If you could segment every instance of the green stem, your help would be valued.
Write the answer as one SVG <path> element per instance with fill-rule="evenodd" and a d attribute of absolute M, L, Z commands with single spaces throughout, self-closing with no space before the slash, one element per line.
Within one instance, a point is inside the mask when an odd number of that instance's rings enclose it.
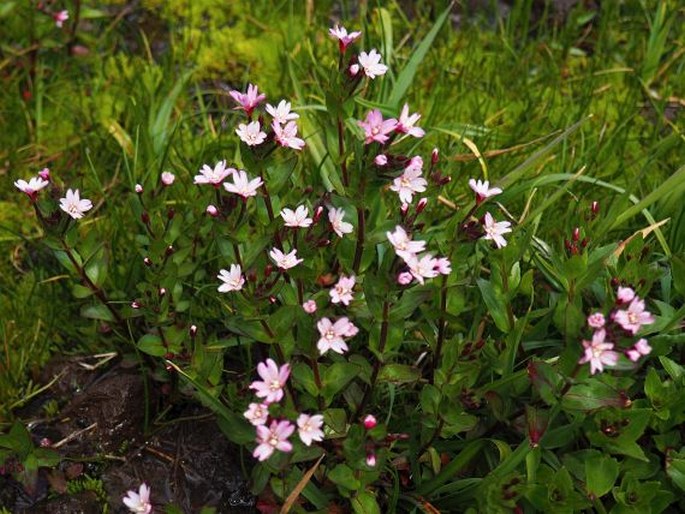
<path fill-rule="evenodd" d="M 374 363 L 374 365 L 371 377 L 370 382 L 366 389 L 363 397 L 352 419 L 358 419 L 361 414 L 363 413 L 370 398 L 372 392 L 375 387 L 383 359 L 384 348 L 387 341 L 389 320 L 389 303 L 386 299 L 383 304 L 382 320 L 380 334 L 378 352 L 378 357 Z"/>

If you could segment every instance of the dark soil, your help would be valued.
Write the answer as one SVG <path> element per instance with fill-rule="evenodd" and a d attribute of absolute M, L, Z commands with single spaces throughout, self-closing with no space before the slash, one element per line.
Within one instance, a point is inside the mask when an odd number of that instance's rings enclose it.
<path fill-rule="evenodd" d="M 127 490 L 136 490 L 144 480 L 152 489 L 151 498 L 156 511 L 171 503 L 188 513 L 197 513 L 204 506 L 215 507 L 218 513 L 254 512 L 255 499 L 250 494 L 242 470 L 239 450 L 223 436 L 212 414 L 188 399 L 172 403 L 160 391 L 166 387 L 148 379 L 149 403 L 168 413 L 164 418 L 150 414 L 152 422 L 148 434 L 144 433 L 145 383 L 139 370 L 119 363 L 106 370 L 88 370 L 83 367 L 84 359 L 62 359 L 48 365 L 42 375 L 45 383 L 59 376 L 48 392 L 16 414 L 28 424 L 35 442 L 58 451 L 63 460 L 55 470 L 41 469 L 35 484 L 22 485 L 8 475 L 0 475 L 0 504 L 14 513 L 45 513 L 86 514 L 102 512 L 105 502 L 113 514 L 129 512 L 121 501 Z M 56 419 L 46 420 L 39 417 L 47 400 L 56 400 L 63 405 Z"/>

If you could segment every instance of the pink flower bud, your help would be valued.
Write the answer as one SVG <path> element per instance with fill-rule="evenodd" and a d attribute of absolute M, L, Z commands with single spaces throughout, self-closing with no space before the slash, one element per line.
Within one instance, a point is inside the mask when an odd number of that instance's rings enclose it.
<path fill-rule="evenodd" d="M 591 205 L 591 211 L 594 216 L 596 216 L 599 212 L 599 204 L 597 201 L 593 201 Z"/>
<path fill-rule="evenodd" d="M 314 214 L 312 219 L 314 224 L 318 223 L 318 222 L 322 215 L 324 211 L 324 207 L 322 206 L 318 206 L 315 210 Z"/>
<path fill-rule="evenodd" d="M 42 447 L 44 448 L 52 446 L 52 442 L 49 438 L 45 437 L 40 440 L 40 447 Z"/>
<path fill-rule="evenodd" d="M 317 308 L 316 302 L 313 300 L 308 300 L 302 304 L 302 306 L 305 312 L 309 314 L 312 314 L 316 312 Z"/>
<path fill-rule="evenodd" d="M 136 309 L 134 310 L 140 309 L 141 305 L 139 302 L 135 301 L 133 301 L 130 305 L 132 309 Z"/>
<path fill-rule="evenodd" d="M 143 193 L 143 188 L 141 184 L 136 184 L 134 188 L 135 192 L 139 194 Z"/>
<path fill-rule="evenodd" d="M 364 427 L 368 430 L 372 429 L 373 428 L 377 425 L 377 422 L 376 417 L 370 414 L 365 417 L 363 421 Z"/>
<path fill-rule="evenodd" d="M 635 292 L 632 288 L 628 287 L 618 287 L 617 292 L 617 298 L 620 303 L 628 303 L 632 301 L 636 296 Z"/>
<path fill-rule="evenodd" d="M 411 273 L 406 271 L 405 272 L 401 272 L 397 277 L 397 282 L 401 285 L 407 285 L 411 283 L 413 279 L 413 277 Z"/>
<path fill-rule="evenodd" d="M 367 453 L 366 462 L 367 466 L 371 467 L 375 467 L 376 465 L 376 455 L 373 453 L 369 453 L 368 455 Z"/>
<path fill-rule="evenodd" d="M 377 166 L 382 167 L 387 165 L 388 161 L 388 160 L 387 156 L 383 154 L 379 154 L 374 158 L 374 162 Z"/>
<path fill-rule="evenodd" d="M 189 329 L 189 333 L 191 338 L 195 338 L 198 329 L 196 325 L 192 324 Z"/>
<path fill-rule="evenodd" d="M 218 217 L 219 215 L 218 209 L 213 205 L 212 206 L 211 204 L 207 206 L 206 211 L 207 214 L 213 217 Z"/>
<path fill-rule="evenodd" d="M 174 249 L 173 245 L 168 245 L 166 249 L 166 255 L 168 256 L 174 253 Z"/>
<path fill-rule="evenodd" d="M 588 316 L 587 321 L 588 325 L 592 328 L 599 329 L 605 326 L 605 318 L 602 313 L 598 312 L 592 314 Z"/>
<path fill-rule="evenodd" d="M 47 167 L 38 172 L 38 174 L 43 180 L 50 181 L 50 171 Z"/>
<path fill-rule="evenodd" d="M 404 203 L 401 205 L 400 212 L 403 218 L 404 217 L 405 217 L 407 213 L 409 208 L 409 204 L 408 203 Z"/>
<path fill-rule="evenodd" d="M 350 75 L 354 77 L 355 76 L 357 75 L 360 69 L 360 66 L 357 64 L 352 64 L 349 68 L 348 70 Z"/>
<path fill-rule="evenodd" d="M 578 242 L 580 238 L 580 231 L 579 227 L 576 227 L 573 229 L 572 238 L 574 242 Z"/>
<path fill-rule="evenodd" d="M 428 203 L 428 198 L 424 197 L 419 200 L 419 201 L 416 208 L 416 213 L 419 214 L 424 210 Z"/>
<path fill-rule="evenodd" d="M 150 266 L 152 266 L 152 262 L 150 258 L 149 257 L 145 257 L 143 260 L 144 264 L 149 267 Z"/>
<path fill-rule="evenodd" d="M 166 289 L 162 287 L 162 288 L 159 289 L 159 296 L 162 297 L 166 295 Z"/>
<path fill-rule="evenodd" d="M 438 148 L 434 148 L 432 151 L 431 158 L 431 163 L 434 165 L 438 163 L 439 159 L 439 150 Z"/>
<path fill-rule="evenodd" d="M 166 171 L 161 174 L 161 180 L 163 185 L 166 186 L 171 186 L 175 180 L 175 175 L 170 172 Z"/>

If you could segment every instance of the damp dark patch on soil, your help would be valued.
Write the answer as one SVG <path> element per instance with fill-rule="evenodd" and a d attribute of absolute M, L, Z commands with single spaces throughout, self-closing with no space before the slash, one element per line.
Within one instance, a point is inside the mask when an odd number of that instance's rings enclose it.
<path fill-rule="evenodd" d="M 204 506 L 215 507 L 218 513 L 254 512 L 255 498 L 250 494 L 242 469 L 239 450 L 221 432 L 212 413 L 190 401 L 169 404 L 159 385 L 149 378 L 147 386 L 138 368 L 119 363 L 106 370 L 88 368 L 88 361 L 76 358 L 55 360 L 44 369 L 43 380 L 53 383 L 46 394 L 34 400 L 18 413 L 28 425 L 35 443 L 58 451 L 63 460 L 54 470 L 41 469 L 35 482 L 26 487 L 7 475 L 0 475 L 0 505 L 15 513 L 53 513 L 86 514 L 102 512 L 104 502 L 113 514 L 129 512 L 121 501 L 127 490 L 136 489 L 144 480 L 151 488 L 153 505 L 159 509 L 170 503 L 188 513 L 196 513 Z M 146 435 L 144 431 L 146 388 L 150 406 L 160 404 L 160 412 L 166 408 L 167 415 L 162 419 L 150 412 L 151 426 Z M 57 416 L 49 420 L 42 417 L 45 403 L 51 400 L 62 405 Z"/>

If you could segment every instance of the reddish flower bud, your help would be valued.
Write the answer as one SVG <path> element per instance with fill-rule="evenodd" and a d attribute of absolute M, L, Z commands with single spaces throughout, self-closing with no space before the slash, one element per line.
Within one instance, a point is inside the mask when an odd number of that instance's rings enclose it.
<path fill-rule="evenodd" d="M 168 256 L 174 253 L 174 249 L 173 245 L 168 245 L 165 252 L 167 256 Z"/>
<path fill-rule="evenodd" d="M 152 266 L 152 262 L 149 257 L 145 257 L 143 260 L 144 264 L 149 267 Z"/>
<path fill-rule="evenodd" d="M 376 455 L 373 453 L 369 453 L 366 458 L 366 462 L 367 466 L 371 467 L 375 467 L 377 462 L 376 459 Z"/>
<path fill-rule="evenodd" d="M 173 219 L 175 215 L 175 211 L 173 208 L 169 208 L 167 212 L 167 217 L 169 220 Z"/>
<path fill-rule="evenodd" d="M 189 333 L 191 338 L 195 338 L 197 334 L 197 331 L 198 329 L 196 325 L 191 325 L 189 329 Z"/>
<path fill-rule="evenodd" d="M 595 216 L 599 213 L 600 207 L 598 202 L 597 201 L 593 201 L 591 205 L 591 211 L 594 216 Z"/>
<path fill-rule="evenodd" d="M 46 167 L 39 171 L 38 174 L 41 178 L 47 181 L 50 181 L 50 172 L 49 168 Z"/>
<path fill-rule="evenodd" d="M 434 165 L 438 163 L 439 159 L 439 150 L 438 148 L 434 148 L 432 151 L 431 158 L 431 163 Z"/>
<path fill-rule="evenodd" d="M 377 425 L 377 422 L 376 417 L 370 414 L 365 417 L 363 421 L 364 427 L 368 430 L 372 429 L 373 428 Z"/>
<path fill-rule="evenodd" d="M 133 301 L 130 305 L 131 308 L 136 310 L 141 308 L 141 304 L 139 302 L 135 301 Z"/>
<path fill-rule="evenodd" d="M 150 223 L 150 217 L 146 210 L 144 211 L 141 216 L 141 221 L 146 225 Z"/>
<path fill-rule="evenodd" d="M 574 242 L 578 242 L 580 238 L 580 231 L 579 227 L 576 227 L 573 229 L 572 238 Z"/>
<path fill-rule="evenodd" d="M 160 297 L 164 297 L 166 294 L 166 289 L 162 287 L 162 288 L 159 289 L 159 295 Z"/>
<path fill-rule="evenodd" d="M 419 214 L 424 210 L 428 203 L 428 198 L 424 197 L 422 198 L 421 198 L 417 204 L 416 210 L 416 214 Z"/>
<path fill-rule="evenodd" d="M 323 206 L 319 206 L 315 209 L 314 214 L 312 220 L 313 220 L 313 224 L 317 224 L 320 219 L 324 211 L 324 210 Z"/>

